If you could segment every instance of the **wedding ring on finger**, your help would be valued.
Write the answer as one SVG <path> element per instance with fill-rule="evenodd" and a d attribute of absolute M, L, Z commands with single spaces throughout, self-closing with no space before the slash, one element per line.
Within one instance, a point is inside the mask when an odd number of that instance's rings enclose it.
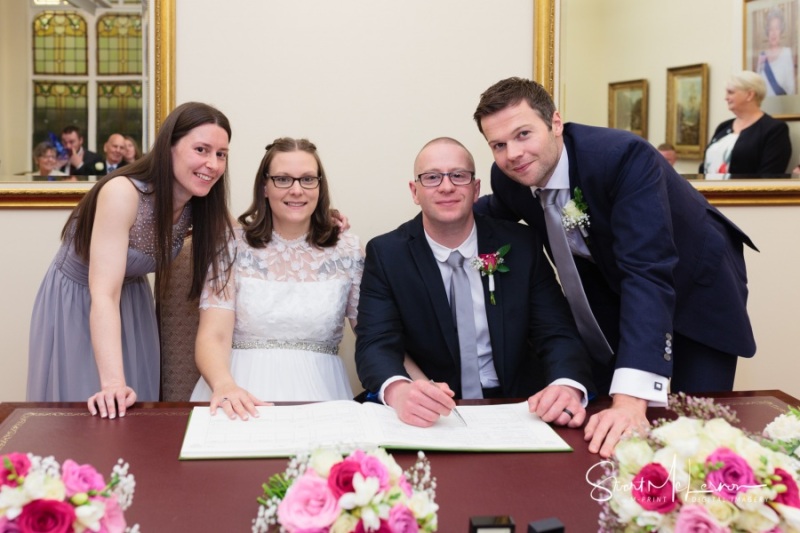
<path fill-rule="evenodd" d="M 223 397 L 219 404 L 220 406 L 226 402 L 230 401 L 229 398 L 225 397 Z"/>
<path fill-rule="evenodd" d="M 570 417 L 571 420 L 574 416 L 574 413 L 569 410 L 570 409 L 564 408 L 562 411 Z"/>

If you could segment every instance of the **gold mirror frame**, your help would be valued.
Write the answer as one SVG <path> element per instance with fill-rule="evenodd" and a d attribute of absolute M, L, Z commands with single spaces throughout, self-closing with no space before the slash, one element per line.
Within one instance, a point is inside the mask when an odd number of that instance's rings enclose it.
<path fill-rule="evenodd" d="M 176 0 L 153 0 L 152 4 L 154 11 L 154 48 L 153 67 L 154 89 L 153 96 L 154 123 L 156 131 L 175 103 L 175 22 Z M 771 180 L 755 179 L 718 182 L 693 181 L 694 186 L 715 205 L 800 205 L 800 180 Z M 534 40 L 533 67 L 534 79 L 540 83 L 553 95 L 555 86 L 556 16 L 557 0 L 534 0 L 534 18 L 533 22 Z M 93 184 L 84 183 L 54 188 L 52 184 L 40 183 L 22 185 L 0 185 L 0 207 L 17 208 L 61 208 L 74 206 Z"/>
<path fill-rule="evenodd" d="M 152 76 L 154 89 L 152 100 L 153 118 L 155 130 L 159 128 L 163 120 L 174 106 L 175 98 L 175 0 L 153 0 L 153 34 L 154 46 Z M 53 184 L 44 182 L 32 182 L 23 184 L 0 183 L 0 208 L 73 208 L 95 183 L 91 182 Z"/>

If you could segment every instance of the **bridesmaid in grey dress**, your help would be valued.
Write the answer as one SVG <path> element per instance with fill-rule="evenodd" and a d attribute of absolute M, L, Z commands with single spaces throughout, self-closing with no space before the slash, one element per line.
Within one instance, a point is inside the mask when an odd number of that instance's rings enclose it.
<path fill-rule="evenodd" d="M 75 208 L 62 231 L 62 245 L 46 275 L 36 299 L 31 319 L 27 401 L 86 401 L 90 412 L 105 418 L 121 417 L 134 402 L 159 400 L 160 353 L 153 297 L 146 275 L 153 272 L 157 274 L 156 294 L 164 292 L 170 260 L 177 255 L 189 228 L 193 226 L 193 277 L 189 297 L 199 297 L 207 272 L 223 279 L 230 264 L 225 243 L 233 228 L 227 208 L 227 159 L 231 130 L 227 118 L 218 110 L 205 104 L 192 102 L 177 107 L 163 122 L 150 154 L 100 180 Z"/>

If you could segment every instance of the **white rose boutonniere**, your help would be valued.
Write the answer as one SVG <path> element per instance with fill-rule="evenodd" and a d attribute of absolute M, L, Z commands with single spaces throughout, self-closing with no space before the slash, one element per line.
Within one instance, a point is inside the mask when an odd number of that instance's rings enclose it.
<path fill-rule="evenodd" d="M 562 207 L 562 223 L 566 231 L 578 228 L 584 238 L 588 237 L 587 229 L 590 225 L 589 216 L 587 212 L 588 206 L 584 200 L 582 193 L 579 187 L 575 187 L 573 194 L 573 198 Z"/>
<path fill-rule="evenodd" d="M 104 164 L 101 162 L 97 162 L 94 166 L 95 170 L 100 171 L 102 171 L 104 168 Z"/>

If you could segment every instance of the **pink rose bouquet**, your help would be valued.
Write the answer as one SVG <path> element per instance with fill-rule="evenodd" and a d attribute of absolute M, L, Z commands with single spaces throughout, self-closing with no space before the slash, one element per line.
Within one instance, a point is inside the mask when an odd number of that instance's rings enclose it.
<path fill-rule="evenodd" d="M 418 461 L 405 473 L 385 450 L 379 448 L 368 452 L 357 450 L 345 457 L 337 451 L 318 450 L 309 455 L 298 455 L 291 460 L 285 472 L 271 477 L 268 483 L 263 485 L 264 495 L 257 499 L 260 505 L 257 517 L 253 522 L 253 533 L 283 532 L 346 533 L 356 532 L 411 533 L 437 531 L 437 506 L 434 501 L 436 484 L 430 473 L 430 465 L 423 452 L 418 452 Z"/>
<path fill-rule="evenodd" d="M 658 420 L 647 436 L 635 435 L 618 443 L 613 460 L 597 464 L 603 472 L 599 480 L 591 481 L 593 498 L 602 504 L 599 523 L 601 532 L 704 532 L 725 533 L 758 531 L 767 532 L 800 532 L 800 496 L 797 460 L 735 427 L 736 418 L 727 408 L 717 409 L 712 400 L 672 396 L 670 409 L 682 415 L 672 421 Z"/>
<path fill-rule="evenodd" d="M 103 533 L 139 532 L 138 524 L 128 529 L 122 512 L 131 505 L 135 484 L 134 476 L 128 473 L 129 465 L 121 460 L 113 467 L 109 483 L 90 465 L 81 465 L 69 459 L 61 465 L 52 457 L 41 457 L 30 454 L 10 453 L 0 456 L 0 533 L 66 533 L 87 531 Z"/>

